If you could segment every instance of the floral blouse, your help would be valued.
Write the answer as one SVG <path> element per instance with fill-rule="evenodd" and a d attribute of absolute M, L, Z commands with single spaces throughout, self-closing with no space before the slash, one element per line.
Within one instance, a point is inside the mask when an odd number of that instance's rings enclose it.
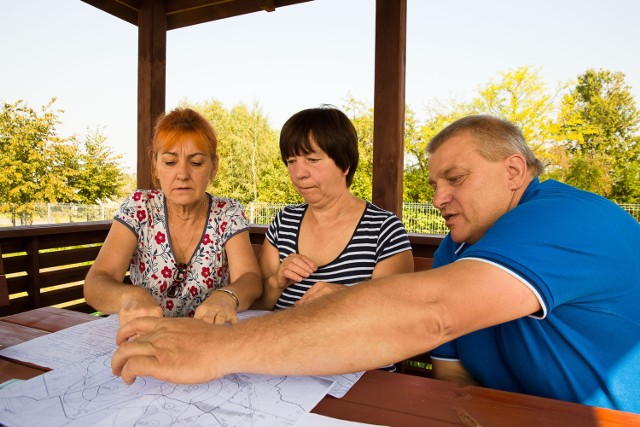
<path fill-rule="evenodd" d="M 229 273 L 227 257 L 224 246 L 227 241 L 236 234 L 247 230 L 249 225 L 240 203 L 232 199 L 215 197 L 207 193 L 209 200 L 209 214 L 199 242 L 187 265 L 179 268 L 173 249 L 167 223 L 166 198 L 161 190 L 137 190 L 124 201 L 114 218 L 131 229 L 138 241 L 138 245 L 132 256 L 130 267 L 130 278 L 133 284 L 147 289 L 162 307 L 166 317 L 193 317 L 196 309 L 215 289 L 226 286 L 229 282 Z M 186 275 L 185 280 L 179 280 Z"/>

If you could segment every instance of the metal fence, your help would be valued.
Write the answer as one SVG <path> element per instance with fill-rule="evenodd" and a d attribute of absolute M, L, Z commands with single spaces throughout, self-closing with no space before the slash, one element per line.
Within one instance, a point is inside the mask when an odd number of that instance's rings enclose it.
<path fill-rule="evenodd" d="M 61 203 L 35 203 L 34 208 L 30 214 L 22 213 L 16 215 L 9 213 L 0 213 L 0 226 L 50 224 L 99 221 L 112 219 L 119 207 L 119 204 L 99 205 L 92 205 Z"/>
<path fill-rule="evenodd" d="M 426 203 L 403 203 L 403 222 L 408 231 L 412 232 L 430 234 L 446 234 L 448 231 L 438 210 L 432 204 Z M 287 205 L 259 202 L 248 203 L 245 210 L 251 224 L 269 224 L 277 213 Z"/>
<path fill-rule="evenodd" d="M 119 206 L 119 204 L 95 205 L 62 204 L 44 203 L 36 203 L 35 208 L 31 216 L 13 217 L 9 214 L 0 214 L 0 226 L 6 226 L 32 224 L 48 224 L 97 221 L 104 220 L 109 220 L 113 218 Z M 403 222 L 408 232 L 431 234 L 446 234 L 448 231 L 438 210 L 431 203 L 403 203 Z M 278 212 L 287 205 L 282 203 L 251 202 L 245 206 L 245 211 L 250 223 L 268 225 Z M 620 204 L 619 205 L 640 223 L 640 204 Z"/>
<path fill-rule="evenodd" d="M 619 204 L 620 208 L 621 207 L 626 211 L 639 222 L 640 222 L 640 204 Z"/>

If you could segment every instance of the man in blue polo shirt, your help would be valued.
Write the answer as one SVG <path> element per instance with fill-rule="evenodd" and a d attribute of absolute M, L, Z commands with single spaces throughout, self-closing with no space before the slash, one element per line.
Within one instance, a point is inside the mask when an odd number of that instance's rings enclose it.
<path fill-rule="evenodd" d="M 489 116 L 470 116 L 449 126 L 429 143 L 431 183 L 436 190 L 434 205 L 441 210 L 450 231 L 435 254 L 434 267 L 471 260 L 511 274 L 516 285 L 527 287 L 539 302 L 539 309 L 529 315 L 470 333 L 431 351 L 435 377 L 594 405 L 640 411 L 640 321 L 638 305 L 640 300 L 640 226 L 629 214 L 607 199 L 552 180 L 541 182 L 537 177 L 543 168 L 527 145 L 521 132 L 510 123 Z M 513 175 L 503 183 L 490 181 L 485 163 L 499 164 L 507 158 L 507 174 Z M 491 292 L 500 292 L 498 286 L 482 297 L 491 298 Z"/>
<path fill-rule="evenodd" d="M 137 375 L 150 375 L 174 382 L 204 382 L 236 371 L 264 374 L 319 375 L 372 369 L 432 350 L 434 370 L 437 378 L 640 413 L 640 225 L 618 206 L 602 197 L 550 180 L 541 183 L 537 177 L 543 170 L 517 126 L 489 116 L 471 116 L 452 123 L 428 144 L 430 181 L 435 190 L 434 205 L 439 208 L 450 232 L 436 252 L 434 270 L 391 276 L 347 288 L 291 310 L 248 320 L 229 327 L 214 327 L 192 319 L 139 318 L 121 327 L 111 367 L 130 384 Z"/>

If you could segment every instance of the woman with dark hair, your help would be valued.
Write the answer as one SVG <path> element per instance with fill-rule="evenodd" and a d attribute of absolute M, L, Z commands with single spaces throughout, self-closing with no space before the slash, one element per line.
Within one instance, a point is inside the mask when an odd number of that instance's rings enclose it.
<path fill-rule="evenodd" d="M 169 317 L 190 316 L 215 324 L 237 323 L 237 311 L 247 309 L 261 293 L 260 272 L 249 238 L 248 222 L 238 201 L 214 196 L 206 192 L 207 185 L 215 176 L 218 168 L 217 139 L 211 124 L 201 115 L 189 108 L 178 108 L 160 118 L 156 125 L 151 150 L 153 181 L 160 189 L 135 191 L 120 207 L 107 238 L 85 280 L 84 291 L 87 303 L 96 309 L 106 313 L 118 313 L 121 325 L 136 317 L 147 316 Z M 133 285 L 122 283 L 128 267 Z"/>
<path fill-rule="evenodd" d="M 326 106 L 301 111 L 292 116 L 283 126 L 280 137 L 281 156 L 287 167 L 292 184 L 306 203 L 284 208 L 270 224 L 259 260 L 263 278 L 263 294 L 253 307 L 265 309 L 282 309 L 307 302 L 340 289 L 376 277 L 413 271 L 413 258 L 407 233 L 402 223 L 395 215 L 357 197 L 349 191 L 358 162 L 358 138 L 354 126 L 345 114 L 336 108 Z"/>

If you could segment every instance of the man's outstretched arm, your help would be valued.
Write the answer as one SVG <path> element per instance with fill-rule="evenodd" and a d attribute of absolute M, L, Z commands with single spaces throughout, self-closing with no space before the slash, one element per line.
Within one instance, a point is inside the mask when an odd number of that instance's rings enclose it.
<path fill-rule="evenodd" d="M 429 271 L 387 277 L 349 287 L 305 305 L 269 315 L 245 320 L 231 326 L 214 326 L 192 319 L 137 319 L 123 326 L 118 333 L 117 342 L 120 346 L 112 358 L 112 370 L 130 384 L 137 376 L 148 376 L 179 383 L 201 383 L 232 373 L 286 374 L 291 375 L 323 375 L 361 371 L 396 362 L 426 351 L 459 336 L 481 328 L 515 319 L 540 310 L 540 304 L 531 290 L 509 274 L 492 265 L 477 261 L 465 260 Z M 140 338 L 128 341 L 138 334 Z"/>

